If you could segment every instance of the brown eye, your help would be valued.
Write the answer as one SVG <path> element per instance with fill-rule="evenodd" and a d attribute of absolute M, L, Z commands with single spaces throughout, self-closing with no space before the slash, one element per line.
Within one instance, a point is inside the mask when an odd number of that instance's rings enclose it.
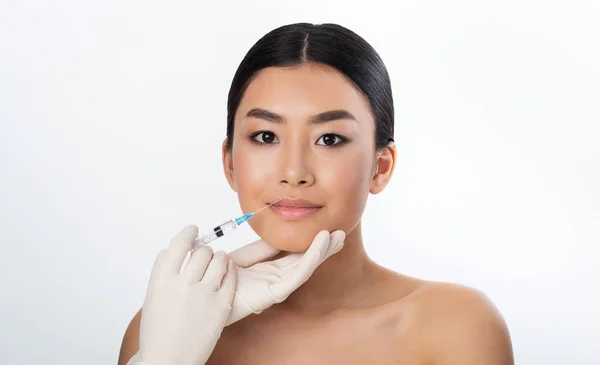
<path fill-rule="evenodd" d="M 318 145 L 322 145 L 331 146 L 339 144 L 346 141 L 344 138 L 338 135 L 334 134 L 326 134 L 322 136 L 321 136 L 317 142 Z M 318 142 L 323 141 L 320 143 Z"/>
<path fill-rule="evenodd" d="M 254 135 L 253 134 L 253 139 L 260 143 L 265 144 L 270 144 L 274 143 L 277 139 L 277 138 L 274 133 L 266 131 L 262 131 L 264 132 L 259 132 Z"/>

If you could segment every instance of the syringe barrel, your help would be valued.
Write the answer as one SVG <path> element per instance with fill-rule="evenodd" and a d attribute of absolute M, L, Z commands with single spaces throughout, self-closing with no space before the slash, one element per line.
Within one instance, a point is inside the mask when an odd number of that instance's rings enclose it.
<path fill-rule="evenodd" d="M 235 219 L 232 219 L 214 228 L 213 231 L 216 235 L 217 237 L 221 237 L 226 234 L 236 229 L 238 225 L 236 224 Z"/>
<path fill-rule="evenodd" d="M 192 250 L 200 247 L 211 242 L 236 229 L 238 225 L 236 223 L 234 218 L 214 228 L 213 231 L 196 239 L 193 245 Z"/>

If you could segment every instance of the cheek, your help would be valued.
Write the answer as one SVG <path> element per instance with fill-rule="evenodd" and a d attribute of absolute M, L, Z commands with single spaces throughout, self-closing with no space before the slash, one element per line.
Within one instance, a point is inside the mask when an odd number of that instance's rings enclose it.
<path fill-rule="evenodd" d="M 321 184 L 326 191 L 328 196 L 330 221 L 336 225 L 335 229 L 342 229 L 347 233 L 354 228 L 359 221 L 365 207 L 368 196 L 371 177 L 370 173 L 372 166 L 372 162 L 369 156 L 363 153 L 350 154 L 341 161 L 337 160 L 336 162 L 323 167 L 321 175 Z"/>
<path fill-rule="evenodd" d="M 243 212 L 253 211 L 260 207 L 259 203 L 264 203 L 268 195 L 267 187 L 269 186 L 268 182 L 272 179 L 272 170 L 268 158 L 262 154 L 254 152 L 251 153 L 246 149 L 241 148 L 233 151 L 233 158 L 234 180 L 237 188 L 238 196 Z"/>

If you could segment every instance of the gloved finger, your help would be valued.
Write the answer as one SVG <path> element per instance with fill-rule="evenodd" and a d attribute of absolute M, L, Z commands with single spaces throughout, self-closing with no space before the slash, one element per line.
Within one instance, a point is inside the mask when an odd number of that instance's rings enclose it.
<path fill-rule="evenodd" d="M 234 251 L 229 254 L 230 259 L 238 266 L 243 268 L 248 267 L 274 256 L 280 252 L 280 250 L 266 242 L 262 240 L 258 240 Z"/>
<path fill-rule="evenodd" d="M 172 240 L 166 252 L 166 255 L 163 266 L 166 273 L 176 275 L 181 271 L 181 268 L 187 254 L 191 248 L 191 244 L 198 234 L 198 227 L 191 225 L 182 229 Z"/>
<path fill-rule="evenodd" d="M 337 230 L 331 234 L 329 247 L 323 259 L 325 259 L 340 251 L 339 250 L 343 247 L 345 236 L 345 232 L 341 230 Z M 271 262 L 275 266 L 283 270 L 288 269 L 294 265 L 297 261 L 301 259 L 304 255 L 303 253 L 294 253 L 280 258 Z"/>
<path fill-rule="evenodd" d="M 338 230 L 331 233 L 330 242 L 330 246 L 328 250 L 324 259 L 325 259 L 340 251 L 343 247 L 344 245 L 344 241 L 346 236 L 345 232 L 341 230 Z"/>
<path fill-rule="evenodd" d="M 210 290 L 216 291 L 218 288 L 223 278 L 227 271 L 227 267 L 229 259 L 224 251 L 220 251 L 215 253 L 207 268 L 201 281 L 202 285 Z"/>
<path fill-rule="evenodd" d="M 158 253 L 158 254 L 153 265 L 152 271 L 151 272 L 150 281 L 152 282 L 158 274 L 161 271 L 164 264 L 164 263 L 166 252 L 165 248 Z"/>
<path fill-rule="evenodd" d="M 304 283 L 312 274 L 318 265 L 324 260 L 326 252 L 330 245 L 330 233 L 327 231 L 320 231 L 314 239 L 309 248 L 299 261 L 297 266 L 291 269 L 280 281 L 269 286 L 272 295 L 278 303 L 284 300 L 294 291 Z"/>
<path fill-rule="evenodd" d="M 237 281 L 237 268 L 235 264 L 232 260 L 228 260 L 227 271 L 218 289 L 218 292 L 226 298 L 230 306 L 232 305 Z"/>
<path fill-rule="evenodd" d="M 304 253 L 292 253 L 286 256 L 285 256 L 273 261 L 272 262 L 273 265 L 283 270 L 293 266 L 296 263 L 306 254 Z"/>
<path fill-rule="evenodd" d="M 153 284 L 158 276 L 159 276 L 163 266 L 166 253 L 166 249 L 162 249 L 158 254 L 153 265 L 148 285 L 147 294 L 146 292 L 147 297 L 151 296 L 154 290 L 153 291 L 154 286 Z"/>
<path fill-rule="evenodd" d="M 210 262 L 213 256 L 213 249 L 209 246 L 204 246 L 200 248 L 193 251 L 190 258 L 181 273 L 187 282 L 191 283 L 195 283 L 200 281 L 205 273 Z"/>

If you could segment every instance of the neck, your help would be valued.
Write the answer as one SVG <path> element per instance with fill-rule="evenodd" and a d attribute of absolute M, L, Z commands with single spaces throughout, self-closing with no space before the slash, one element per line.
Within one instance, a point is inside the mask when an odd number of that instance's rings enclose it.
<path fill-rule="evenodd" d="M 340 308 L 352 308 L 359 305 L 365 285 L 371 277 L 373 263 L 367 255 L 363 245 L 360 221 L 355 229 L 347 235 L 343 249 L 327 259 L 317 268 L 311 277 L 282 303 L 278 305 L 279 309 L 285 311 L 290 310 L 296 313 L 315 314 L 324 314 Z"/>

